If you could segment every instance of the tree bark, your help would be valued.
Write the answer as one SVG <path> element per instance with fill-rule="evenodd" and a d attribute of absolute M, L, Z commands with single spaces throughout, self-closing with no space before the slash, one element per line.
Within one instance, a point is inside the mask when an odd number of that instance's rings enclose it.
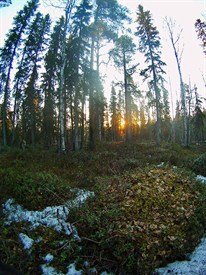
<path fill-rule="evenodd" d="M 94 113 L 94 90 L 92 80 L 90 84 L 89 97 L 89 148 L 90 150 L 94 150 L 95 148 L 95 138 Z M 94 56 L 94 38 L 92 38 L 91 51 L 90 68 L 91 78 L 93 78 L 93 74 L 94 68 L 93 70 Z"/>
<path fill-rule="evenodd" d="M 68 30 L 68 26 L 71 16 L 71 15 L 75 0 L 68 0 L 66 5 L 65 14 L 65 18 L 64 31 L 62 44 L 61 53 L 62 64 L 60 72 L 60 76 L 59 95 L 59 126 L 60 134 L 59 141 L 60 139 L 59 146 L 59 151 L 62 153 L 66 153 L 65 130 L 64 108 L 64 93 L 65 75 L 65 71 L 67 59 L 66 58 L 66 38 Z"/>
<path fill-rule="evenodd" d="M 127 72 L 126 63 L 126 59 L 125 52 L 123 52 L 123 61 L 124 77 L 124 81 L 125 99 L 125 125 L 126 137 L 126 141 L 130 141 L 131 139 L 131 99 L 130 94 L 128 90 Z"/>

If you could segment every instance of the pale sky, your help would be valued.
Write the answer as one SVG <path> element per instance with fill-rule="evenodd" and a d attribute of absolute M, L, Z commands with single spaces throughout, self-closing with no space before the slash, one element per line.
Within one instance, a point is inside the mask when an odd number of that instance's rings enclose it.
<path fill-rule="evenodd" d="M 162 44 L 162 58 L 167 64 L 166 70 L 168 75 L 168 79 L 170 78 L 172 86 L 172 98 L 176 99 L 176 92 L 179 96 L 179 82 L 176 63 L 175 62 L 174 54 L 166 31 L 163 27 L 163 20 L 165 16 L 170 17 L 176 21 L 177 25 L 180 25 L 180 28 L 183 28 L 182 39 L 182 44 L 184 44 L 184 50 L 182 58 L 182 70 L 184 82 L 188 83 L 190 79 L 192 85 L 196 84 L 200 94 L 206 96 L 206 89 L 202 78 L 202 74 L 206 75 L 206 59 L 203 53 L 203 51 L 200 45 L 201 41 L 197 39 L 197 35 L 194 26 L 195 21 L 199 18 L 203 20 L 206 13 L 206 0 L 131 0 L 119 0 L 119 3 L 128 7 L 132 13 L 133 21 L 136 17 L 135 13 L 137 9 L 138 4 L 142 4 L 145 10 L 150 10 L 156 27 L 159 30 Z M 13 17 L 16 15 L 17 11 L 21 9 L 27 1 L 25 0 L 13 0 L 13 4 L 11 6 L 0 9 L 0 46 L 3 46 L 5 34 L 11 26 Z M 110 89 L 110 83 L 118 75 L 111 66 L 106 69 L 108 78 L 105 85 L 106 90 Z M 141 62 L 142 58 L 138 53 L 134 58 L 134 61 Z M 58 15 L 58 11 L 53 9 L 50 13 L 52 17 Z M 133 23 L 130 27 L 135 31 L 136 23 Z M 136 79 L 136 82 L 141 86 L 141 79 Z M 44 12 L 50 12 L 48 7 L 44 8 Z"/>
<path fill-rule="evenodd" d="M 127 6 L 132 11 L 134 20 L 136 17 L 136 11 L 139 4 L 143 5 L 144 9 L 150 11 L 154 20 L 154 25 L 156 26 L 160 33 L 162 48 L 162 59 L 167 63 L 166 70 L 167 74 L 171 81 L 172 89 L 172 95 L 173 101 L 176 97 L 176 92 L 179 96 L 179 81 L 176 63 L 172 47 L 168 38 L 167 32 L 163 26 L 164 17 L 170 17 L 176 21 L 177 27 L 178 25 L 183 29 L 182 38 L 182 44 L 184 44 L 184 50 L 182 58 L 182 66 L 183 80 L 188 84 L 190 79 L 192 86 L 196 83 L 199 93 L 206 98 L 206 89 L 202 78 L 202 74 L 206 75 L 206 59 L 203 53 L 202 47 L 200 45 L 201 41 L 197 39 L 197 35 L 194 27 L 195 21 L 199 18 L 203 20 L 206 15 L 206 0 L 135 0 L 119 0 L 120 3 Z M 205 101 L 203 106 L 206 106 Z"/>

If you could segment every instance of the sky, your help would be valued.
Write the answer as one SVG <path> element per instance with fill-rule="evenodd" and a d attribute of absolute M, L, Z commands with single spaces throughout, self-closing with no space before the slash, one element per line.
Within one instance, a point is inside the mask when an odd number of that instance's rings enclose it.
<path fill-rule="evenodd" d="M 206 88 L 203 81 L 202 74 L 206 76 L 206 59 L 200 46 L 201 42 L 197 37 L 194 25 L 195 21 L 199 18 L 205 21 L 206 15 L 206 0 L 130 0 L 119 0 L 120 3 L 127 6 L 132 11 L 134 20 L 136 17 L 136 11 L 139 4 L 143 5 L 145 10 L 150 10 L 155 25 L 160 33 L 162 48 L 162 59 L 167 64 L 166 68 L 168 85 L 167 86 L 168 90 L 170 90 L 169 82 L 171 82 L 171 96 L 174 102 L 179 96 L 179 79 L 176 62 L 171 44 L 169 40 L 168 33 L 164 25 L 164 18 L 166 17 L 171 18 L 176 21 L 176 25 L 181 29 L 183 29 L 181 43 L 183 45 L 184 49 L 182 57 L 182 64 L 181 64 L 183 76 L 183 81 L 187 83 L 191 82 L 192 87 L 195 83 L 198 87 L 198 91 L 202 96 L 206 97 Z M 206 106 L 206 102 L 204 102 L 204 106 Z"/>
<path fill-rule="evenodd" d="M 181 40 L 182 45 L 184 45 L 184 49 L 181 63 L 184 83 L 189 83 L 190 80 L 192 87 L 195 83 L 197 85 L 198 91 L 201 95 L 206 97 L 206 88 L 203 80 L 202 75 L 206 75 L 206 59 L 203 53 L 203 51 L 200 45 L 201 41 L 197 39 L 197 35 L 194 26 L 195 21 L 199 18 L 203 20 L 206 18 L 206 0 L 119 0 L 119 3 L 126 6 L 131 10 L 133 21 L 135 21 L 137 7 L 139 4 L 143 5 L 145 10 L 150 10 L 155 25 L 160 33 L 162 48 L 162 59 L 168 65 L 165 69 L 167 73 L 168 89 L 171 87 L 171 98 L 175 101 L 178 97 L 180 93 L 179 90 L 179 81 L 177 67 L 173 51 L 169 40 L 168 35 L 163 23 L 165 16 L 170 17 L 176 21 L 176 25 L 183 29 Z M 12 0 L 13 4 L 11 6 L 0 9 L 0 47 L 3 46 L 5 35 L 12 25 L 12 18 L 16 15 L 17 11 L 21 9 L 27 1 L 25 0 Z M 117 73 L 111 65 L 103 69 L 107 76 L 105 80 L 105 88 L 107 95 L 111 85 L 111 82 L 121 76 L 121 72 Z M 56 19 L 59 15 L 59 10 L 55 9 L 50 9 L 44 5 L 42 5 L 42 10 L 44 13 L 49 12 L 52 17 Z M 134 62 L 141 63 L 143 57 L 137 54 L 134 58 Z M 135 80 L 141 89 L 142 86 L 142 79 L 138 78 Z M 136 27 L 136 23 L 134 22 L 129 26 L 134 31 Z M 138 45 L 137 37 L 135 41 Z M 140 66 L 144 66 L 143 62 Z M 170 87 L 169 83 L 169 79 L 171 83 Z"/>

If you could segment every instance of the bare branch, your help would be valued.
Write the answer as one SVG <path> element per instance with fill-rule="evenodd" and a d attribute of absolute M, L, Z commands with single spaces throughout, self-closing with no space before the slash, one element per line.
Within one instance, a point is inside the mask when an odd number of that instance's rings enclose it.
<path fill-rule="evenodd" d="M 60 9 L 64 9 L 65 7 L 65 2 L 63 6 L 56 5 L 52 3 L 52 0 L 42 0 L 45 5 L 48 6 Z"/>
<path fill-rule="evenodd" d="M 186 45 L 183 44 L 181 52 L 179 54 L 179 60 L 180 64 L 181 64 L 183 52 L 184 52 L 184 46 Z"/>

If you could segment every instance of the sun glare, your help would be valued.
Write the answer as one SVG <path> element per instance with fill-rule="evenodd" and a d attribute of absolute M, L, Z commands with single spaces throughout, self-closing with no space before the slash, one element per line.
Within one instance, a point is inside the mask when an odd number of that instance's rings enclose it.
<path fill-rule="evenodd" d="M 123 119 L 121 119 L 120 124 L 120 130 L 124 130 L 125 128 L 125 120 Z"/>

